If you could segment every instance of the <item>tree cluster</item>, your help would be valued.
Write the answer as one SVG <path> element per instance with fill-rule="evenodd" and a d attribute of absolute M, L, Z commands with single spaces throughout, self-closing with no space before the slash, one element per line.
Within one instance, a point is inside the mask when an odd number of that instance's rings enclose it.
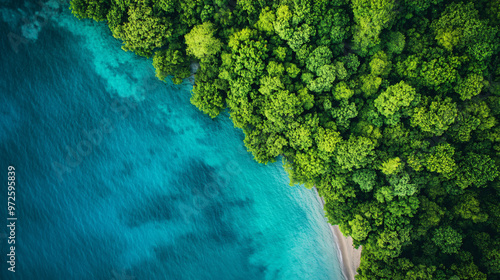
<path fill-rule="evenodd" d="M 123 49 L 151 58 L 161 80 L 170 75 L 176 84 L 190 75 L 189 63 L 198 62 L 200 66 L 192 93 L 192 103 L 213 118 L 228 109 L 233 124 L 245 132 L 244 144 L 258 162 L 265 163 L 281 158 L 293 184 L 298 183 L 317 188 L 326 201 L 325 211 L 330 223 L 339 225 L 344 234 L 352 236 L 356 246 L 363 245 L 362 262 L 355 279 L 500 279 L 500 54 L 500 0 L 459 1 L 435 0 L 237 0 L 71 0 L 71 9 L 77 17 L 106 21 L 114 36 L 123 41 Z"/>

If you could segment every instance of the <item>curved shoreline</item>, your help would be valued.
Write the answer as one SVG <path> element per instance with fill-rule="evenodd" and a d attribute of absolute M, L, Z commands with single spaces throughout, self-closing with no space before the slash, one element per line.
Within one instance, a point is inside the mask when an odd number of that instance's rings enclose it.
<path fill-rule="evenodd" d="M 350 236 L 346 237 L 340 231 L 338 225 L 334 225 L 328 224 L 329 226 L 335 241 L 338 247 L 338 251 L 339 257 L 342 263 L 342 270 L 345 280 L 355 280 L 354 276 L 358 273 L 356 271 L 360 264 L 360 262 L 362 249 L 361 245 L 357 250 L 353 245 L 352 239 Z M 325 204 L 324 200 L 318 193 L 315 187 L 314 190 L 318 196 L 324 209 Z"/>

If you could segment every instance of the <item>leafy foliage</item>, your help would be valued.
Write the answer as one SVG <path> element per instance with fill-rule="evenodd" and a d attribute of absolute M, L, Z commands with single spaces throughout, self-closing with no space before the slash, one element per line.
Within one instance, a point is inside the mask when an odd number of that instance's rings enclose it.
<path fill-rule="evenodd" d="M 190 64 L 200 63 L 190 102 L 213 118 L 227 109 L 234 125 L 245 132 L 244 144 L 258 162 L 267 163 L 282 157 L 291 182 L 317 188 L 326 201 L 325 212 L 330 222 L 339 225 L 344 234 L 352 236 L 354 244 L 363 246 L 362 260 L 356 279 L 500 279 L 500 191 L 500 123 L 500 68 L 499 49 L 500 1 L 388 0 L 339 0 L 333 1 L 289 0 L 236 1 L 216 0 L 71 0 L 71 10 L 77 17 L 106 21 L 114 36 L 123 41 L 123 49 L 152 58 L 157 77 L 163 81 L 169 74 L 176 84 L 191 75 Z"/>
<path fill-rule="evenodd" d="M 187 46 L 186 51 L 189 54 L 199 59 L 203 59 L 217 54 L 221 50 L 222 46 L 222 42 L 218 39 L 214 37 L 214 32 L 215 32 L 213 24 L 209 22 L 206 22 L 202 24 L 195 26 L 189 33 L 185 35 L 186 45 Z"/>

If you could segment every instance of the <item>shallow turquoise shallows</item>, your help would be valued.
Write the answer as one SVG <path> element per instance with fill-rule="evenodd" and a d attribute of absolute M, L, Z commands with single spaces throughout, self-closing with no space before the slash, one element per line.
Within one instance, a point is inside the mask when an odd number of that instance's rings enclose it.
<path fill-rule="evenodd" d="M 336 247 L 318 199 L 312 191 L 299 186 L 291 187 L 281 164 L 258 165 L 244 148 L 242 131 L 234 128 L 226 113 L 214 120 L 198 111 L 189 101 L 192 84 L 189 80 L 178 86 L 156 80 L 150 61 L 123 51 L 104 24 L 75 20 L 66 6 L 53 1 L 42 7 L 34 2 L 0 0 L 0 177 L 3 183 L 7 182 L 7 165 L 16 167 L 16 273 L 7 271 L 7 229 L 4 225 L 0 233 L 1 279 L 57 280 L 82 279 L 319 279 L 343 279 Z M 1 219 L 6 223 L 7 188 L 0 189 Z"/>

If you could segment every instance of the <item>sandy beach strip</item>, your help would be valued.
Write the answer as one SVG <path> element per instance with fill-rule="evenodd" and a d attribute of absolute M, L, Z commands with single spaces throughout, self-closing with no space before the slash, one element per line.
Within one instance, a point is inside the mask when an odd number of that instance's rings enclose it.
<path fill-rule="evenodd" d="M 347 280 L 355 280 L 354 276 L 358 273 L 356 271 L 360 264 L 361 254 L 362 249 L 361 246 L 357 249 L 355 249 L 352 243 L 352 237 L 345 237 L 340 231 L 337 225 L 334 226 L 330 225 L 330 227 L 335 238 L 336 243 L 339 249 L 342 263 L 343 267 L 343 273 L 346 279 Z"/>
<path fill-rule="evenodd" d="M 330 224 L 329 225 L 332 233 L 339 250 L 339 256 L 342 263 L 343 273 L 346 280 L 355 280 L 354 276 L 358 273 L 356 271 L 360 264 L 361 254 L 362 248 L 361 246 L 357 249 L 354 248 L 353 243 L 351 237 L 346 237 L 341 233 L 339 227 L 336 225 L 334 226 Z M 325 202 L 323 198 L 318 195 L 324 208 Z M 316 188 L 314 188 L 317 195 L 318 194 Z"/>

